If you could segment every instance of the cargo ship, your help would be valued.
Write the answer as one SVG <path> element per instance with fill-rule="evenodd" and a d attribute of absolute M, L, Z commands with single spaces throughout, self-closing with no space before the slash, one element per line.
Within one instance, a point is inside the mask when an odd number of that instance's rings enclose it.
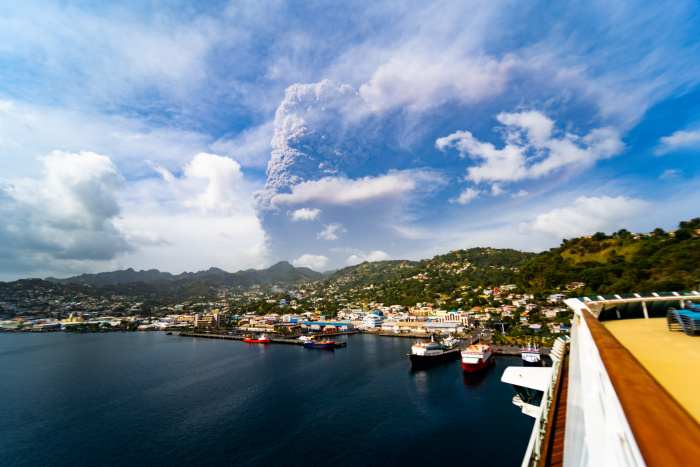
<path fill-rule="evenodd" d="M 459 340 L 451 337 L 449 337 L 440 342 L 435 341 L 433 335 L 430 342 L 417 342 L 411 348 L 411 353 L 407 354 L 411 362 L 413 367 L 426 366 L 430 366 L 439 364 L 450 361 L 454 361 L 460 358 Z"/>
<path fill-rule="evenodd" d="M 484 369 L 491 366 L 495 363 L 494 357 L 494 352 L 492 348 L 489 344 L 478 344 L 471 345 L 461 352 L 463 370 L 471 373 L 477 371 Z"/>

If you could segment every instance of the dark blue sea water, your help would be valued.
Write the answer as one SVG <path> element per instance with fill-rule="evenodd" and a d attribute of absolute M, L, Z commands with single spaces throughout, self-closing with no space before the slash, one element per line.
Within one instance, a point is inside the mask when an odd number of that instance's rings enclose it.
<path fill-rule="evenodd" d="M 521 364 L 518 357 L 497 357 L 496 367 L 470 379 L 463 374 L 459 361 L 414 373 L 406 355 L 412 343 L 410 339 L 364 335 L 346 336 L 348 347 L 329 351 L 285 345 L 252 345 L 238 341 L 170 336 L 160 332 L 95 334 L 49 333 L 0 334 L 0 466 L 28 465 L 307 465 L 314 462 L 335 465 L 416 465 L 428 463 L 508 466 L 520 464 L 534 422 L 511 403 L 515 390 L 499 381 L 506 366 Z"/>

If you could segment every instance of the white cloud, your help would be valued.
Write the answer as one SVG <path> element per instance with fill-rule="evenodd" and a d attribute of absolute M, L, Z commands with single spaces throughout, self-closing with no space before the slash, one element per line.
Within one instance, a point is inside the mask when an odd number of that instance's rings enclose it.
<path fill-rule="evenodd" d="M 666 180 L 676 178 L 682 174 L 683 173 L 679 170 L 675 169 L 667 169 L 661 174 L 659 178 L 663 180 Z"/>
<path fill-rule="evenodd" d="M 0 173 L 31 174 L 39 168 L 33 165 L 39 155 L 50 154 L 56 147 L 76 154 L 88 149 L 99 154 L 108 154 L 111 160 L 116 163 L 127 178 L 145 176 L 152 171 L 148 161 L 154 161 L 170 170 L 179 170 L 194 154 L 208 150 L 207 135 L 190 130 L 171 127 L 160 127 L 145 119 L 87 112 L 83 113 L 46 106 L 35 106 L 16 101 L 7 101 L 5 106 L 0 106 Z"/>
<path fill-rule="evenodd" d="M 210 48 L 216 43 L 221 31 L 208 21 L 178 22 L 174 16 L 143 14 L 143 10 L 130 10 L 126 8 L 86 9 L 74 4 L 70 9 L 41 2 L 37 5 L 26 5 L 21 8 L 3 8 L 0 42 L 11 45 L 3 48 L 3 53 L 15 60 L 33 55 L 33 70 L 44 78 L 40 92 L 57 92 L 71 96 L 67 99 L 91 100 L 105 104 L 129 98 L 143 90 L 182 99 L 191 98 L 185 90 L 207 78 L 206 61 Z"/>
<path fill-rule="evenodd" d="M 143 231 L 139 230 L 135 230 L 121 229 L 128 240 L 130 244 L 138 246 L 148 246 L 146 247 L 165 245 L 171 245 L 171 243 L 160 233 L 154 230 L 147 230 Z"/>
<path fill-rule="evenodd" d="M 336 240 L 339 238 L 338 235 L 340 233 L 344 233 L 347 231 L 341 224 L 337 223 L 330 223 L 332 224 L 324 225 L 325 229 L 317 235 L 317 239 L 332 240 Z"/>
<path fill-rule="evenodd" d="M 157 207 L 155 209 L 133 210 L 122 215 L 116 226 L 140 249 L 121 256 L 113 268 L 132 267 L 146 269 L 154 268 L 176 274 L 186 270 L 191 271 L 205 270 L 213 266 L 232 272 L 248 268 L 261 268 L 269 265 L 269 259 L 265 241 L 265 234 L 253 212 L 235 212 L 228 216 L 219 215 L 199 216 L 186 210 L 181 212 L 169 212 L 165 209 Z"/>
<path fill-rule="evenodd" d="M 271 201 L 272 206 L 285 204 L 306 203 L 313 201 L 339 205 L 346 205 L 374 201 L 382 199 L 396 199 L 406 194 L 416 191 L 428 191 L 442 182 L 441 178 L 436 174 L 430 171 L 411 170 L 393 171 L 387 174 L 374 177 L 369 176 L 355 180 L 335 177 L 326 177 L 316 181 L 308 181 L 300 183 L 291 187 L 291 193 L 275 194 Z"/>
<path fill-rule="evenodd" d="M 200 153 L 195 156 L 191 163 L 185 167 L 185 176 L 191 179 L 207 180 L 207 187 L 205 192 L 200 194 L 195 200 L 189 201 L 186 205 L 198 207 L 203 213 L 211 211 L 220 211 L 226 214 L 237 208 L 237 200 L 238 190 L 243 178 L 240 164 L 231 159 L 212 154 Z"/>
<path fill-rule="evenodd" d="M 497 196 L 503 193 L 504 193 L 504 191 L 502 187 L 498 184 L 494 183 L 491 187 L 491 191 L 493 196 Z"/>
<path fill-rule="evenodd" d="M 132 249 L 127 237 L 113 224 L 122 211 L 116 196 L 125 186 L 124 177 L 108 157 L 90 152 L 74 153 L 56 151 L 40 159 L 44 167 L 42 180 L 29 178 L 4 180 L 0 181 L 0 197 L 5 199 L 0 206 L 3 222 L 0 228 L 1 247 L 0 258 L 8 252 L 10 257 L 21 258 L 23 262 L 35 264 L 43 260 L 102 260 L 111 259 Z"/>
<path fill-rule="evenodd" d="M 527 196 L 529 193 L 525 190 L 521 190 L 511 195 L 514 198 L 519 198 Z"/>
<path fill-rule="evenodd" d="M 321 214 L 321 210 L 317 208 L 312 209 L 306 208 L 302 208 L 296 210 L 292 212 L 290 217 L 292 221 L 296 222 L 301 220 L 306 221 L 311 221 L 316 219 Z"/>
<path fill-rule="evenodd" d="M 241 186 L 244 182 L 240 164 L 229 158 L 212 154 L 198 153 L 184 168 L 184 176 L 178 179 L 165 169 L 161 167 L 155 167 L 156 171 L 184 197 L 183 206 L 196 208 L 203 216 L 212 213 L 219 213 L 227 215 L 234 211 L 240 210 L 241 200 Z"/>
<path fill-rule="evenodd" d="M 417 111 L 423 111 L 440 105 L 450 100 L 471 103 L 487 99 L 502 93 L 508 81 L 511 72 L 520 62 L 512 55 L 507 55 L 501 60 L 483 55 L 465 56 L 454 49 L 420 52 L 411 49 L 400 51 L 376 70 L 369 81 L 360 87 L 360 94 L 374 111 L 383 111 L 401 107 Z"/>
<path fill-rule="evenodd" d="M 469 131 L 460 131 L 436 140 L 436 147 L 443 151 L 450 147 L 455 147 L 463 158 L 469 156 L 477 163 L 467 169 L 467 179 L 476 183 L 487 182 L 511 182 L 542 177 L 564 167 L 591 167 L 597 160 L 615 156 L 625 149 L 618 132 L 610 128 L 593 129 L 588 135 L 581 137 L 568 132 L 560 135 L 554 135 L 554 121 L 536 111 L 515 113 L 502 113 L 497 116 L 498 121 L 506 126 L 504 130 L 505 148 L 497 149 L 493 144 L 479 142 Z"/>
<path fill-rule="evenodd" d="M 295 267 L 307 267 L 314 270 L 318 271 L 322 271 L 323 269 L 330 260 L 326 256 L 320 255 L 304 254 L 291 262 Z"/>
<path fill-rule="evenodd" d="M 541 232 L 557 238 L 569 238 L 594 234 L 599 231 L 606 232 L 616 231 L 626 226 L 628 222 L 645 213 L 650 205 L 647 201 L 619 196 L 614 198 L 603 196 L 599 197 L 578 197 L 572 206 L 554 209 L 547 213 L 541 214 L 531 223 L 524 223 L 520 225 L 520 230 L 524 232 L 531 231 Z"/>
<path fill-rule="evenodd" d="M 475 199 L 478 198 L 481 192 L 473 188 L 468 188 L 462 192 L 458 198 L 448 200 L 453 203 L 455 202 L 461 204 L 466 204 Z"/>
<path fill-rule="evenodd" d="M 386 253 L 382 251 L 376 250 L 377 251 L 363 252 L 359 252 L 348 257 L 346 264 L 351 265 L 359 264 L 366 261 L 371 262 L 389 260 L 390 256 Z"/>
<path fill-rule="evenodd" d="M 655 155 L 663 155 L 676 150 L 683 149 L 700 149 L 700 130 L 696 130 L 694 131 L 676 131 L 670 136 L 660 138 L 660 147 L 656 148 Z"/>
<path fill-rule="evenodd" d="M 25 179 L 12 182 L 7 194 L 18 202 L 20 206 L 43 223 L 55 228 L 66 230 L 77 229 L 100 230 L 105 222 L 119 214 L 120 209 L 114 194 L 125 186 L 125 179 L 117 168 L 108 157 L 89 152 L 73 153 L 54 151 L 51 155 L 41 158 L 44 165 L 44 180 Z"/>
<path fill-rule="evenodd" d="M 211 149 L 216 153 L 233 159 L 239 162 L 242 166 L 261 168 L 266 167 L 270 159 L 271 141 L 274 131 L 274 123 L 271 121 L 262 125 L 247 129 L 240 134 L 232 138 L 222 138 L 211 144 Z"/>

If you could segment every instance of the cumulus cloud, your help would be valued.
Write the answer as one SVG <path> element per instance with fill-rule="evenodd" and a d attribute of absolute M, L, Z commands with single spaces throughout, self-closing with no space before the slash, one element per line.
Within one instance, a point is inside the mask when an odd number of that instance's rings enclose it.
<path fill-rule="evenodd" d="M 459 197 L 448 200 L 453 203 L 466 204 L 479 197 L 480 191 L 473 188 L 468 188 L 462 192 Z"/>
<path fill-rule="evenodd" d="M 232 159 L 213 154 L 199 153 L 184 168 L 184 174 L 182 178 L 177 178 L 167 170 L 161 167 L 155 168 L 163 178 L 175 187 L 184 197 L 183 204 L 187 207 L 195 208 L 203 215 L 210 213 L 219 213 L 227 215 L 234 211 L 238 210 L 241 203 L 240 196 L 240 187 L 243 181 L 243 177 L 240 164 Z"/>
<path fill-rule="evenodd" d="M 379 261 L 389 260 L 390 256 L 386 253 L 377 249 L 376 251 L 364 252 L 358 252 L 350 256 L 346 261 L 348 265 L 352 265 L 359 264 L 366 261 L 370 262 Z"/>
<path fill-rule="evenodd" d="M 614 198 L 605 196 L 597 197 L 582 197 L 576 199 L 572 206 L 554 209 L 547 213 L 541 214 L 531 223 L 524 223 L 520 225 L 520 230 L 524 232 L 531 231 L 541 232 L 557 238 L 569 238 L 593 234 L 599 231 L 606 232 L 616 231 L 628 224 L 629 221 L 645 213 L 650 205 L 647 201 L 619 196 Z"/>
<path fill-rule="evenodd" d="M 660 138 L 660 145 L 655 152 L 656 155 L 662 155 L 681 149 L 700 149 L 700 130 L 696 130 L 694 131 L 676 131 L 670 136 Z"/>
<path fill-rule="evenodd" d="M 458 131 L 448 136 L 436 140 L 436 147 L 443 151 L 452 147 L 456 148 L 462 157 L 469 157 L 477 163 L 467 169 L 467 179 L 475 183 L 490 182 L 508 183 L 528 179 L 534 179 L 548 175 L 557 170 L 568 167 L 591 167 L 597 160 L 613 157 L 625 149 L 618 132 L 609 127 L 596 129 L 582 137 L 568 132 L 556 133 L 554 121 L 537 111 L 515 113 L 502 113 L 497 116 L 497 120 L 504 125 L 503 134 L 506 145 L 501 149 L 496 148 L 493 144 L 480 142 L 468 131 Z"/>
<path fill-rule="evenodd" d="M 125 184 L 125 180 L 117 168 L 108 157 L 89 152 L 77 154 L 55 151 L 49 156 L 42 158 L 45 178 L 41 180 L 26 179 L 15 181 L 7 193 L 24 208 L 51 227 L 67 230 L 83 229 L 98 230 L 102 228 L 105 221 L 118 215 L 120 210 L 114 192 L 123 188 Z"/>
<path fill-rule="evenodd" d="M 125 187 L 125 178 L 108 157 L 90 152 L 74 153 L 55 151 L 42 159 L 44 175 L 42 179 L 29 179 L 3 180 L 0 186 L 0 198 L 4 199 L 2 206 L 3 224 L 0 228 L 5 249 L 14 250 L 28 261 L 37 261 L 39 257 L 74 260 L 108 260 L 133 249 L 125 235 L 113 223 L 120 213 L 120 207 L 115 194 Z"/>
<path fill-rule="evenodd" d="M 324 226 L 324 230 L 317 235 L 317 239 L 332 240 L 336 240 L 339 238 L 338 233 L 344 233 L 347 231 L 341 224 L 337 223 L 332 223 Z"/>
<path fill-rule="evenodd" d="M 281 193 L 274 196 L 271 200 L 271 205 L 276 206 L 286 204 L 305 203 L 313 201 L 339 205 L 348 205 L 384 199 L 396 199 L 406 194 L 416 191 L 424 191 L 432 189 L 436 185 L 442 183 L 441 177 L 434 172 L 425 170 L 405 170 L 403 171 L 393 171 L 387 174 L 375 177 L 369 176 L 354 180 L 336 177 L 325 177 L 319 180 L 302 182 L 292 187 L 290 193 Z"/>
<path fill-rule="evenodd" d="M 320 255 L 304 254 L 291 262 L 295 267 L 307 267 L 314 270 L 318 271 L 322 271 L 323 269 L 330 260 L 326 256 Z"/>
<path fill-rule="evenodd" d="M 302 208 L 296 210 L 292 212 L 290 216 L 291 220 L 295 222 L 300 220 L 309 221 L 315 220 L 321 213 L 321 210 L 317 208 L 312 209 L 306 208 Z"/>

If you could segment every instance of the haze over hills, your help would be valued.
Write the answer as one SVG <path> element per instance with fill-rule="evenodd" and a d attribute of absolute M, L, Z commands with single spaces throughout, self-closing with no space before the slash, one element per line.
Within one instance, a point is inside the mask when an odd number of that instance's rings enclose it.
<path fill-rule="evenodd" d="M 65 284 L 69 283 L 94 286 L 115 285 L 138 282 L 147 284 L 168 283 L 175 285 L 186 285 L 202 279 L 207 279 L 221 285 L 232 286 L 246 286 L 259 285 L 278 282 L 283 283 L 293 283 L 306 280 L 316 280 L 322 278 L 331 273 L 320 273 L 305 267 L 295 267 L 286 261 L 281 261 L 266 269 L 260 270 L 251 269 L 230 273 L 218 268 L 212 267 L 205 271 L 193 272 L 186 272 L 176 275 L 165 272 L 161 272 L 156 269 L 136 271 L 131 268 L 123 270 L 93 274 L 87 274 L 61 279 L 50 277 L 45 279 L 51 282 Z"/>

